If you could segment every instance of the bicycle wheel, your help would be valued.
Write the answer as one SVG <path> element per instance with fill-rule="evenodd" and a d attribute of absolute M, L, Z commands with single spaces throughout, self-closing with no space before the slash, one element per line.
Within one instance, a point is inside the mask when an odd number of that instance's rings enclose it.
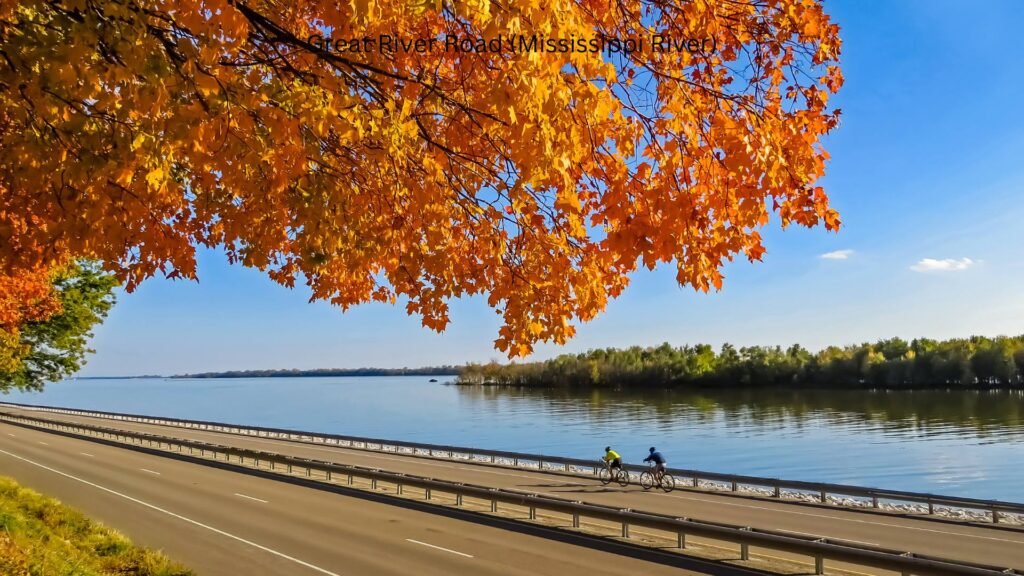
<path fill-rule="evenodd" d="M 653 474 L 649 471 L 643 471 L 640 476 L 640 485 L 644 490 L 648 490 L 653 487 L 654 483 L 654 479 Z"/>
<path fill-rule="evenodd" d="M 661 487 L 663 491 L 667 493 L 672 491 L 675 487 L 675 482 L 674 477 L 669 474 L 665 473 L 662 477 L 661 482 Z"/>
<path fill-rule="evenodd" d="M 619 471 L 617 479 L 618 482 L 621 487 L 625 487 L 628 486 L 630 480 L 629 476 L 629 472 L 623 469 Z"/>
<path fill-rule="evenodd" d="M 611 482 L 611 477 L 609 469 L 605 467 L 599 470 L 598 477 L 602 484 L 606 485 Z"/>

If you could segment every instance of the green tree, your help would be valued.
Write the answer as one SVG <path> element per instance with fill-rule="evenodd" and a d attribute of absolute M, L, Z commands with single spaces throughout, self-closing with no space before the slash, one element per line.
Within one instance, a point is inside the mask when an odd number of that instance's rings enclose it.
<path fill-rule="evenodd" d="M 1016 379 L 1017 369 L 1014 358 L 1014 351 L 1009 341 L 1003 337 L 999 339 L 979 341 L 976 349 L 970 360 L 971 369 L 981 384 L 988 385 L 1003 385 L 1013 383 Z"/>
<path fill-rule="evenodd" d="M 875 349 L 883 355 L 886 360 L 899 360 L 904 359 L 911 348 L 905 340 L 897 337 L 885 340 L 881 340 L 875 345 Z"/>
<path fill-rule="evenodd" d="M 117 283 L 113 276 L 101 271 L 97 265 L 90 263 L 80 263 L 71 266 L 54 277 L 53 283 L 61 305 L 61 311 L 45 321 L 27 323 L 21 331 L 19 345 L 28 349 L 18 364 L 0 373 L 0 391 L 6 392 L 12 389 L 31 390 L 41 390 L 47 382 L 58 381 L 76 372 L 84 365 L 86 354 L 93 352 L 87 346 L 93 327 L 103 321 L 115 300 L 113 290 Z"/>

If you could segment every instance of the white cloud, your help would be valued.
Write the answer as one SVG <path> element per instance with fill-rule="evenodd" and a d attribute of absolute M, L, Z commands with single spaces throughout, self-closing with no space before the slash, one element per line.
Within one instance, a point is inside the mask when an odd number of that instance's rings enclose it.
<path fill-rule="evenodd" d="M 838 250 L 826 253 L 820 255 L 819 258 L 825 259 L 836 260 L 845 260 L 849 258 L 854 252 L 854 250 L 848 249 L 844 249 L 842 250 Z"/>
<path fill-rule="evenodd" d="M 957 271 L 964 270 L 976 264 L 978 262 L 967 257 L 959 259 L 954 259 L 950 258 L 938 260 L 938 259 L 925 258 L 910 267 L 911 270 L 918 272 L 947 271 Z"/>

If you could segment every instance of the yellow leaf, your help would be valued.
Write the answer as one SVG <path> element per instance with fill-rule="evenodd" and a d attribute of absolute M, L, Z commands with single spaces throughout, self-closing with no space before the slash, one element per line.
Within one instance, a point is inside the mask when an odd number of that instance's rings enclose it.
<path fill-rule="evenodd" d="M 147 183 L 153 188 L 158 188 L 162 182 L 164 175 L 164 171 L 162 167 L 158 167 L 147 173 L 146 179 Z"/>

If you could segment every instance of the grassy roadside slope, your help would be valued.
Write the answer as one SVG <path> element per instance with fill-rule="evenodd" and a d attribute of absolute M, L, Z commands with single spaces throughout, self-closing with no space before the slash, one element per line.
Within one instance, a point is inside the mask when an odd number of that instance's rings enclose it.
<path fill-rule="evenodd" d="M 51 498 L 20 486 L 10 478 L 0 477 L 0 574 L 10 576 L 192 576 L 193 572 L 171 561 L 161 553 L 135 546 L 124 536 Z"/>

